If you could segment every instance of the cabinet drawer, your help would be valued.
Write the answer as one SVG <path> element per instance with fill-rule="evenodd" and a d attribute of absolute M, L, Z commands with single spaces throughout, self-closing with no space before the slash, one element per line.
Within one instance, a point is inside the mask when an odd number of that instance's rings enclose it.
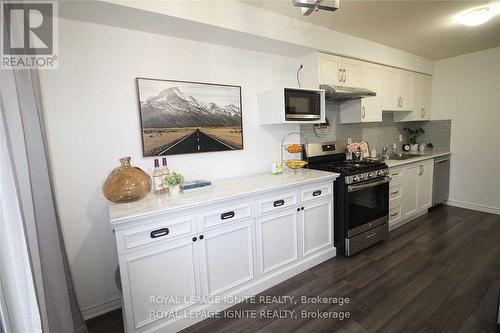
<path fill-rule="evenodd" d="M 402 197 L 402 184 L 397 184 L 397 183 L 393 185 L 391 181 L 391 183 L 389 189 L 389 200 L 393 200 L 398 199 Z"/>
<path fill-rule="evenodd" d="M 294 206 L 298 204 L 298 192 L 287 192 L 285 193 L 275 194 L 262 199 L 256 201 L 257 214 L 263 214 L 276 211 L 279 211 L 285 208 Z"/>
<path fill-rule="evenodd" d="M 197 232 L 204 230 L 217 226 L 223 225 L 244 219 L 253 217 L 252 202 L 248 201 L 246 202 L 236 202 L 233 204 L 227 204 L 218 208 L 209 210 L 201 213 L 197 215 Z"/>
<path fill-rule="evenodd" d="M 167 240 L 175 239 L 179 236 L 186 235 L 194 232 L 194 223 L 195 219 L 194 215 L 190 215 L 186 216 L 183 216 L 171 218 L 167 217 L 159 218 L 157 222 L 142 226 L 128 229 L 116 232 L 117 247 L 120 255 L 128 251 L 133 250 Z"/>
<path fill-rule="evenodd" d="M 301 191 L 301 196 L 302 202 L 306 202 L 317 199 L 332 195 L 332 188 L 333 184 L 323 183 L 325 184 L 318 184 L 317 186 L 306 189 Z"/>
<path fill-rule="evenodd" d="M 390 173 L 391 181 L 391 185 L 394 184 L 400 184 L 402 181 L 404 170 L 401 168 L 393 169 L 391 168 L 389 172 Z"/>
<path fill-rule="evenodd" d="M 401 205 L 397 205 L 399 206 L 392 207 L 390 208 L 389 213 L 389 223 L 392 223 L 401 218 L 401 212 L 402 214 Z"/>

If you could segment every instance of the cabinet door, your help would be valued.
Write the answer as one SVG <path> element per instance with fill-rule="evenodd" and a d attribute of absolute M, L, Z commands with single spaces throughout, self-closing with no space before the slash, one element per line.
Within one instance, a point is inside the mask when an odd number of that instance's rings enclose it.
<path fill-rule="evenodd" d="M 191 236 L 180 239 L 121 256 L 119 260 L 123 294 L 123 298 L 128 332 L 135 332 L 140 328 L 161 318 L 152 316 L 150 311 L 157 311 L 176 312 L 193 304 L 184 302 L 186 298 L 202 295 L 199 291 L 199 280 L 197 247 Z M 152 302 L 151 297 L 173 297 L 173 299 L 162 302 Z"/>
<path fill-rule="evenodd" d="M 382 90 L 381 94 L 382 100 L 382 109 L 389 111 L 397 111 L 399 103 L 398 86 L 398 70 L 388 67 L 383 67 L 382 72 Z"/>
<path fill-rule="evenodd" d="M 426 210 L 432 206 L 432 200 L 433 178 L 433 159 L 425 162 L 419 165 L 418 189 L 417 194 L 418 192 L 418 210 Z"/>
<path fill-rule="evenodd" d="M 308 204 L 304 205 L 304 209 L 302 212 L 301 225 L 302 243 L 301 241 L 302 256 L 308 256 L 328 247 L 332 246 L 333 232 L 333 208 L 332 199 L 330 198 L 327 200 L 323 200 L 316 202 L 312 202 Z"/>
<path fill-rule="evenodd" d="M 362 67 L 361 78 L 362 81 L 361 86 L 365 88 L 369 89 L 375 92 L 377 96 L 363 98 L 361 101 L 361 122 L 371 122 L 382 121 L 382 98 L 381 94 L 382 88 L 382 68 L 378 65 L 367 63 L 362 63 Z"/>
<path fill-rule="evenodd" d="M 400 99 L 400 105 L 399 110 L 406 111 L 411 111 L 413 107 L 412 100 L 412 86 L 413 76 L 411 72 L 405 71 L 400 70 L 398 74 L 398 91 L 399 91 L 398 95 Z"/>
<path fill-rule="evenodd" d="M 411 165 L 406 167 L 404 171 L 403 182 L 403 193 L 402 200 L 403 216 L 406 217 L 416 213 L 418 208 L 417 203 L 417 197 L 419 170 L 418 165 Z"/>
<path fill-rule="evenodd" d="M 422 89 L 421 100 L 421 108 L 423 108 L 421 116 L 421 119 L 426 120 L 430 120 L 431 118 L 431 91 L 432 77 L 428 75 L 421 75 L 421 85 Z"/>
<path fill-rule="evenodd" d="M 319 80 L 320 84 L 325 84 L 340 85 L 342 84 L 343 76 L 341 72 L 341 58 L 336 56 L 325 54 L 321 54 L 319 62 Z"/>
<path fill-rule="evenodd" d="M 198 236 L 198 241 L 201 270 L 202 292 L 204 296 L 210 296 L 223 293 L 228 290 L 238 286 L 254 278 L 254 272 L 253 219 L 204 232 Z"/>
<path fill-rule="evenodd" d="M 298 243 L 297 238 L 297 228 L 298 212 L 294 209 L 284 212 L 271 214 L 257 219 L 257 251 L 259 259 L 260 270 L 262 274 L 268 273 L 297 260 L 297 247 Z"/>
<path fill-rule="evenodd" d="M 361 82 L 362 62 L 354 59 L 342 58 L 342 68 L 344 71 L 343 76 L 344 76 L 342 85 L 349 87 L 361 87 Z"/>

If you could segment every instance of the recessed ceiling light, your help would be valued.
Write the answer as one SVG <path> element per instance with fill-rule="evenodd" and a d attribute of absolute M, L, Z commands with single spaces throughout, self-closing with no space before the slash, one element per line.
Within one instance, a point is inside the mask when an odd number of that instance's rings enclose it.
<path fill-rule="evenodd" d="M 457 22 L 467 26 L 475 26 L 480 25 L 488 21 L 498 13 L 498 8 L 492 7 L 485 7 L 477 9 L 472 10 L 459 14 L 456 18 Z"/>

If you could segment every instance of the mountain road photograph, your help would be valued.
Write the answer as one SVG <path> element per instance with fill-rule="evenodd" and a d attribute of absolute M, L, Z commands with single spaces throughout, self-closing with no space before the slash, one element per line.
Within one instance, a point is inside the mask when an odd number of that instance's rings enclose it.
<path fill-rule="evenodd" d="M 241 108 L 241 88 L 236 86 L 176 81 L 146 79 L 138 78 L 137 83 L 139 94 L 144 156 L 158 156 L 204 152 L 239 150 L 243 149 L 242 115 Z"/>

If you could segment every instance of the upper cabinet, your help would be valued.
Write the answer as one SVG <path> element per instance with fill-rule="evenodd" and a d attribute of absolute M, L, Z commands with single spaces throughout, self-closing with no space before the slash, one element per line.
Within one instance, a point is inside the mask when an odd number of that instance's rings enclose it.
<path fill-rule="evenodd" d="M 394 121 L 418 121 L 430 119 L 431 83 L 431 76 L 368 62 L 322 53 L 315 53 L 304 56 L 299 63 L 305 65 L 300 75 L 303 87 L 316 89 L 322 84 L 348 87 L 365 88 L 376 92 L 376 96 L 363 98 L 359 100 L 351 100 L 340 103 L 341 115 L 340 119 L 341 123 L 382 122 L 382 111 L 394 111 Z"/>
<path fill-rule="evenodd" d="M 360 87 L 362 66 L 362 62 L 357 60 L 326 54 L 320 54 L 319 63 L 319 84 L 328 84 L 338 86 Z"/>
<path fill-rule="evenodd" d="M 360 79 L 360 86 L 375 92 L 377 96 L 362 98 L 363 99 L 345 102 L 340 105 L 341 115 L 341 123 L 377 122 L 382 121 L 382 98 L 381 94 L 382 88 L 382 66 L 376 64 L 365 62 L 358 62 L 361 64 Z"/>
<path fill-rule="evenodd" d="M 411 111 L 413 106 L 412 101 L 412 72 L 388 67 L 383 67 L 382 84 L 382 109 L 385 111 Z"/>
<path fill-rule="evenodd" d="M 412 102 L 411 112 L 403 112 L 394 114 L 394 122 L 415 121 L 421 121 L 430 120 L 431 112 L 431 76 L 423 74 L 417 73 L 412 73 Z"/>

